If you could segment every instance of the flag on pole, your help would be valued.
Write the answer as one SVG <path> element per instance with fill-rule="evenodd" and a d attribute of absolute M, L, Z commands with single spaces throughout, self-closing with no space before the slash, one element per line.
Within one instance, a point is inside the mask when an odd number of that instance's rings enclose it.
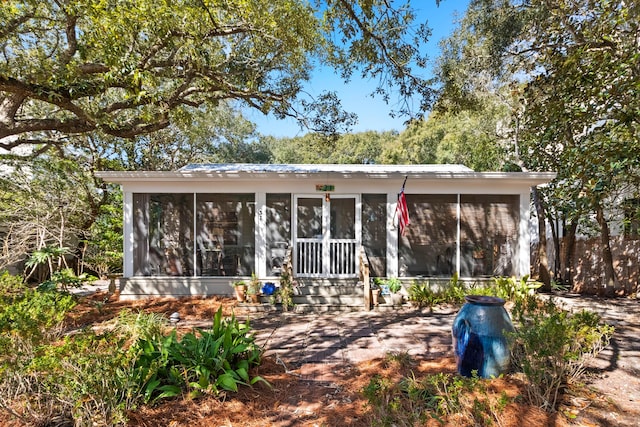
<path fill-rule="evenodd" d="M 396 209 L 396 213 L 398 217 L 398 223 L 400 234 L 404 236 L 405 234 L 406 227 L 410 225 L 410 221 L 408 211 L 404 190 L 407 179 L 407 177 L 405 177 L 400 194 L 399 195 Z"/>

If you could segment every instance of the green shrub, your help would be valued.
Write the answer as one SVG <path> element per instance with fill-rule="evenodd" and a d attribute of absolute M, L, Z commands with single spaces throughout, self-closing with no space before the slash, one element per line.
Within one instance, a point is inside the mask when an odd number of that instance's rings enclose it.
<path fill-rule="evenodd" d="M 535 296 L 529 295 L 515 301 L 512 311 L 512 316 L 517 330 L 509 336 L 513 340 L 512 361 L 516 369 L 523 372 L 528 381 L 527 396 L 529 403 L 549 411 L 555 411 L 558 398 L 563 388 L 580 379 L 583 375 L 588 361 L 596 357 L 608 344 L 614 331 L 613 327 L 600 323 L 600 317 L 593 312 L 583 311 L 572 314 L 558 307 L 552 299 L 541 303 Z"/>
<path fill-rule="evenodd" d="M 5 273 L 0 279 L 2 290 L 0 297 L 0 335 L 4 342 L 9 335 L 18 335 L 36 342 L 41 341 L 47 337 L 55 335 L 59 330 L 67 313 L 76 305 L 75 297 L 69 294 L 56 291 L 47 291 L 28 288 L 22 284 L 21 279 L 10 276 Z"/>
<path fill-rule="evenodd" d="M 424 284 L 413 282 L 408 289 L 408 300 L 412 302 L 416 306 L 421 308 L 426 307 L 433 307 L 441 301 L 434 292 L 430 288 L 429 284 Z"/>
<path fill-rule="evenodd" d="M 459 276 L 455 273 L 451 278 L 447 286 L 442 292 L 440 299 L 443 302 L 451 304 L 461 304 L 465 302 L 465 297 L 469 292 L 467 288 L 463 282 L 459 280 Z"/>
<path fill-rule="evenodd" d="M 292 279 L 288 269 L 283 269 L 281 274 L 279 287 L 270 300 L 270 301 L 274 303 L 278 300 L 280 301 L 282 305 L 283 311 L 287 311 L 294 306 L 293 298 L 294 294 L 294 288 Z"/>
<path fill-rule="evenodd" d="M 155 314 L 123 312 L 105 333 L 97 335 L 90 329 L 78 331 L 57 341 L 42 341 L 38 345 L 18 335 L 10 335 L 10 341 L 14 349 L 10 357 L 3 358 L 0 367 L 0 405 L 12 412 L 11 407 L 22 407 L 22 414 L 14 414 L 23 420 L 26 425 L 43 425 L 54 419 L 62 425 L 123 425 L 126 421 L 126 413 L 142 402 L 139 385 L 135 380 L 134 367 L 136 354 L 130 344 L 140 337 L 155 337 L 167 324 L 166 320 Z"/>
<path fill-rule="evenodd" d="M 64 414 L 77 425 L 117 425 L 126 422 L 126 411 L 134 408 L 141 400 L 137 395 L 136 384 L 131 383 L 132 355 L 125 346 L 126 340 L 110 332 L 98 335 L 88 330 L 66 338 L 60 343 L 43 347 L 40 353 L 25 368 L 26 373 L 38 372 L 38 387 L 41 393 L 32 393 L 31 400 L 40 399 L 39 406 L 44 408 L 54 403 L 54 413 L 59 417 Z"/>
<path fill-rule="evenodd" d="M 415 282 L 408 288 L 408 299 L 416 305 L 420 307 L 432 307 L 438 304 L 463 304 L 465 301 L 465 296 L 472 292 L 468 289 L 463 282 L 459 280 L 458 275 L 454 274 L 449 281 L 447 285 L 436 290 L 432 290 L 428 283 L 423 284 Z"/>
<path fill-rule="evenodd" d="M 535 291 L 542 286 L 542 283 L 534 281 L 529 281 L 529 276 L 527 275 L 519 279 L 512 277 L 498 277 L 494 278 L 494 285 L 495 293 L 493 295 L 507 300 L 515 301 L 523 299 L 528 296 L 534 295 Z"/>
<path fill-rule="evenodd" d="M 66 268 L 53 272 L 50 279 L 42 283 L 39 287 L 43 290 L 53 290 L 58 288 L 66 292 L 70 288 L 79 288 L 85 283 L 94 281 L 98 278 L 85 273 L 78 275 L 70 268 Z"/>
<path fill-rule="evenodd" d="M 136 343 L 137 359 L 134 373 L 146 402 L 152 402 L 179 395 L 185 391 L 193 398 L 205 393 L 218 394 L 223 391 L 237 391 L 239 384 L 252 384 L 264 380 L 258 376 L 251 378 L 249 372 L 251 368 L 260 364 L 261 350 L 254 342 L 254 336 L 249 334 L 249 321 L 241 325 L 233 315 L 230 319 L 222 319 L 222 308 L 215 313 L 212 330 L 197 329 L 179 339 L 175 331 L 159 339 L 141 339 Z"/>
<path fill-rule="evenodd" d="M 27 288 L 22 277 L 12 275 L 4 270 L 0 276 L 0 299 L 4 305 L 14 297 L 23 293 L 26 288 Z"/>

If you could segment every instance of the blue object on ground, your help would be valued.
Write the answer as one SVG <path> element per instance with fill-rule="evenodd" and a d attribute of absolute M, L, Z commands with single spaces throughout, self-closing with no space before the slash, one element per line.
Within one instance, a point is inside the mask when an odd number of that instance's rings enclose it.
<path fill-rule="evenodd" d="M 474 370 L 479 377 L 486 378 L 497 377 L 508 370 L 510 359 L 510 350 L 508 340 L 504 334 L 515 331 L 508 314 L 504 308 L 505 300 L 496 297 L 471 295 L 465 297 L 466 301 L 454 320 L 452 330 L 453 344 L 458 373 L 467 377 L 472 377 Z"/>
<path fill-rule="evenodd" d="M 275 291 L 275 284 L 271 282 L 267 282 L 262 286 L 262 290 L 261 291 L 263 295 L 272 295 Z"/>

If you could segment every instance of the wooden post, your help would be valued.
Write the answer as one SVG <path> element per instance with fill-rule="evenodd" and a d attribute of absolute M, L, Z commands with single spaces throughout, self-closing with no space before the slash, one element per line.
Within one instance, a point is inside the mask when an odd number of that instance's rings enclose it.
<path fill-rule="evenodd" d="M 370 274 L 370 269 L 368 259 L 364 250 L 361 246 L 360 255 L 360 280 L 362 281 L 364 289 L 364 307 L 367 311 L 371 310 L 371 297 Z"/>
<path fill-rule="evenodd" d="M 111 294 L 115 293 L 117 288 L 116 283 L 116 279 L 122 278 L 122 274 L 110 274 L 107 276 L 109 280 L 108 293 Z"/>

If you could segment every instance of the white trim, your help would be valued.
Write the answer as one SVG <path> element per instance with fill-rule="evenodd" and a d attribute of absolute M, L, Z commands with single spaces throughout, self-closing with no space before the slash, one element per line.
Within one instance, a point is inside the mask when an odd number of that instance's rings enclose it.
<path fill-rule="evenodd" d="M 531 268 L 530 261 L 531 238 L 529 225 L 530 219 L 530 205 L 531 195 L 529 190 L 529 192 L 520 193 L 520 218 L 518 240 L 516 250 L 517 255 L 516 258 L 517 260 L 516 273 L 518 277 L 522 277 L 526 275 L 530 275 Z"/>
<path fill-rule="evenodd" d="M 96 176 L 110 182 L 118 183 L 184 181 L 195 182 L 199 181 L 252 182 L 267 180 L 279 181 L 295 179 L 316 179 L 329 177 L 333 180 L 375 180 L 391 182 L 395 186 L 407 176 L 410 182 L 416 180 L 443 181 L 469 181 L 465 185 L 473 186 L 479 183 L 485 186 L 481 181 L 495 181 L 506 180 L 517 185 L 532 186 L 549 182 L 557 175 L 549 172 L 475 172 L 461 165 L 303 165 L 233 164 L 209 164 L 207 165 L 190 165 L 178 171 L 96 171 Z"/>
<path fill-rule="evenodd" d="M 555 173 L 532 173 L 474 172 L 467 168 L 456 165 L 202 165 L 196 165 L 172 172 L 98 172 L 97 176 L 110 182 L 121 183 L 123 187 L 123 225 L 124 277 L 134 277 L 134 212 L 133 193 L 193 194 L 194 204 L 198 193 L 252 193 L 255 197 L 255 267 L 258 277 L 266 277 L 267 269 L 266 226 L 266 194 L 278 188 L 274 193 L 289 193 L 291 197 L 291 243 L 295 248 L 297 233 L 297 197 L 324 197 L 324 193 L 316 191 L 316 184 L 335 184 L 335 191 L 331 193 L 331 198 L 356 197 L 356 244 L 359 250 L 362 244 L 362 194 L 386 194 L 387 215 L 386 222 L 386 269 L 388 277 L 397 277 L 399 273 L 398 247 L 400 243 L 394 218 L 400 184 L 406 175 L 410 184 L 405 191 L 408 196 L 412 194 L 457 194 L 457 217 L 455 270 L 459 275 L 461 266 L 461 209 L 461 194 L 520 195 L 520 221 L 514 257 L 514 272 L 521 276 L 530 273 L 530 243 L 529 216 L 530 187 L 545 183 L 555 178 Z M 194 254 L 194 276 L 196 272 L 197 261 Z M 197 225 L 194 206 L 194 232 Z M 331 218 L 325 218 L 325 228 Z"/>
<path fill-rule="evenodd" d="M 266 277 L 267 273 L 266 262 L 266 231 L 267 227 L 266 220 L 266 192 L 262 191 L 255 193 L 255 253 L 254 257 L 255 261 L 256 273 L 258 277 Z"/>
<path fill-rule="evenodd" d="M 193 192 L 193 204 L 192 209 L 193 215 L 192 234 L 192 238 L 193 254 L 192 252 L 193 277 L 198 277 L 197 271 L 198 261 L 197 250 L 198 252 L 197 235 L 197 194 Z"/>
<path fill-rule="evenodd" d="M 133 277 L 134 273 L 133 247 L 134 247 L 133 216 L 133 192 L 124 192 L 123 197 L 123 259 L 123 277 L 127 278 L 129 277 Z"/>
<path fill-rule="evenodd" d="M 456 258 L 455 272 L 458 277 L 460 276 L 461 258 L 461 194 L 459 193 L 457 194 L 456 213 Z"/>
<path fill-rule="evenodd" d="M 314 239 L 322 244 L 322 257 L 321 272 L 316 274 L 303 274 L 297 273 L 298 276 L 303 277 L 350 278 L 354 278 L 358 276 L 358 266 L 357 257 L 360 252 L 361 242 L 361 194 L 331 194 L 331 199 L 353 199 L 355 212 L 354 223 L 354 227 L 355 239 L 336 239 L 330 237 L 331 215 L 329 203 L 326 201 L 325 194 L 313 193 L 315 194 L 293 194 L 292 211 L 292 239 L 293 263 L 294 271 L 299 272 L 298 259 L 298 243 L 301 241 L 313 241 L 313 238 L 300 238 L 298 235 L 298 202 L 299 198 L 321 199 L 322 213 L 322 235 L 320 239 Z M 346 243 L 355 243 L 354 260 L 355 274 L 340 274 L 330 273 L 331 269 L 331 242 L 341 242 Z"/>

